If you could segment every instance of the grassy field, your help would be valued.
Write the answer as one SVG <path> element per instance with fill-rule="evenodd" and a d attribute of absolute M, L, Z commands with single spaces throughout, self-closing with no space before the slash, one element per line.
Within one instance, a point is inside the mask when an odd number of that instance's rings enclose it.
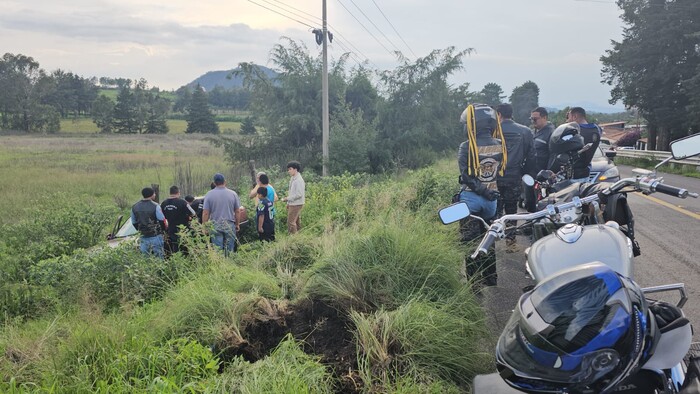
<path fill-rule="evenodd" d="M 224 165 L 221 152 L 201 136 L 170 134 L 162 136 L 123 136 L 92 134 L 64 134 L 55 136 L 0 136 L 0 197 L 12 211 L 0 226 L 0 392 L 22 393 L 45 392 L 332 393 L 468 393 L 473 375 L 493 370 L 493 334 L 488 332 L 471 284 L 460 275 L 464 252 L 455 226 L 442 226 L 434 212 L 449 201 L 453 188 L 454 163 L 451 159 L 428 169 L 389 176 L 346 175 L 322 179 L 306 172 L 307 200 L 302 216 L 303 230 L 289 237 L 283 225 L 287 211 L 278 208 L 276 243 L 260 243 L 250 236 L 235 255 L 226 257 L 197 232 L 184 236 L 190 255 L 176 255 L 165 261 L 143 257 L 132 245 L 84 249 L 101 210 L 90 210 L 94 200 L 123 210 L 139 199 L 140 188 L 151 183 L 167 185 L 180 179 L 187 163 L 193 178 L 202 179 L 203 190 L 214 172 L 224 171 L 233 188 L 245 187 L 247 174 Z M 280 169 L 269 172 L 281 192 L 286 189 L 284 173 Z M 34 216 L 22 216 L 26 207 Z"/>
<path fill-rule="evenodd" d="M 98 133 L 99 129 L 91 119 L 87 118 L 80 118 L 76 119 L 60 119 L 61 133 Z M 169 128 L 169 134 L 184 134 L 187 127 L 187 122 L 184 120 L 168 119 L 167 124 Z M 222 134 L 237 134 L 240 130 L 241 122 L 217 121 Z"/>
<path fill-rule="evenodd" d="M 116 205 L 122 208 L 138 200 L 141 188 L 154 183 L 166 188 L 176 181 L 183 183 L 185 173 L 189 174 L 187 187 L 195 190 L 183 190 L 184 194 L 192 193 L 199 194 L 205 191 L 212 175 L 217 172 L 232 173 L 231 168 L 224 162 L 222 151 L 208 141 L 209 136 L 180 134 L 169 134 L 156 136 L 134 135 L 66 134 L 54 136 L 42 136 L 12 135 L 0 136 L 0 166 L 5 170 L 0 173 L 0 199 L 16 208 L 12 216 L 0 215 L 0 223 L 15 220 L 32 201 L 50 198 L 60 192 L 64 198 L 91 198 Z"/>

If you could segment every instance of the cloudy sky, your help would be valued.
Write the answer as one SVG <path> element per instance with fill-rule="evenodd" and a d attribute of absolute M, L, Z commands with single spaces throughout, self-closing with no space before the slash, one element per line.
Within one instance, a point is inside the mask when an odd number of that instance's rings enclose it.
<path fill-rule="evenodd" d="M 608 107 L 609 87 L 600 83 L 600 57 L 623 32 L 619 12 L 613 0 L 328 0 L 328 20 L 336 39 L 329 50 L 333 58 L 349 50 L 354 51 L 353 60 L 368 60 L 371 67 L 391 70 L 398 64 L 391 52 L 398 49 L 410 59 L 428 54 L 432 50 L 454 46 L 458 49 L 473 48 L 476 52 L 464 59 L 464 70 L 454 76 L 452 83 L 469 82 L 474 91 L 489 82 L 499 83 L 507 94 L 528 79 L 540 86 L 540 103 L 549 106 L 579 105 L 593 109 Z M 0 52 L 21 53 L 35 58 L 44 69 L 51 71 L 59 68 L 85 76 L 144 78 L 152 85 L 167 89 L 175 89 L 208 71 L 232 69 L 243 60 L 268 65 L 269 52 L 283 35 L 305 43 L 314 54 L 318 50 L 309 27 L 320 27 L 321 0 L 65 0 L 0 0 Z"/>

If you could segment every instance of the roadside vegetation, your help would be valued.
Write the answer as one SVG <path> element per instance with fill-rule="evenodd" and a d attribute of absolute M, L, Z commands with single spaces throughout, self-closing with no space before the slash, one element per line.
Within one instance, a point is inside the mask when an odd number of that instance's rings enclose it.
<path fill-rule="evenodd" d="M 659 173 L 677 174 L 689 177 L 700 178 L 700 173 L 695 166 L 691 166 L 671 163 L 661 167 L 658 170 Z M 615 158 L 615 163 L 625 165 L 652 170 L 653 170 L 656 165 L 659 164 L 659 160 L 655 159 L 634 158 L 620 157 L 619 156 Z"/>
<path fill-rule="evenodd" d="M 144 184 L 159 182 L 163 188 L 178 179 L 175 158 L 199 162 L 191 170 L 206 180 L 221 167 L 221 150 L 194 136 L 167 135 L 168 140 L 142 138 L 135 149 L 132 138 L 4 136 L 10 144 L 0 156 L 13 176 L 3 179 L 3 198 L 20 209 L 2 220 L 0 230 L 0 321 L 0 392 L 288 392 L 465 392 L 475 374 L 493 369 L 489 346 L 493 342 L 470 284 L 461 278 L 462 253 L 455 228 L 440 224 L 435 213 L 453 193 L 453 161 L 443 161 L 428 169 L 375 176 L 350 174 L 322 179 L 310 172 L 306 173 L 308 200 L 304 213 L 304 231 L 293 237 L 285 236 L 283 208 L 278 218 L 278 241 L 270 244 L 249 241 L 231 258 L 226 258 L 198 235 L 187 238 L 191 254 L 162 261 L 142 257 L 131 243 L 109 249 L 101 241 L 118 213 L 126 213 Z M 234 189 L 247 193 L 246 174 L 227 169 Z M 288 180 L 279 167 L 268 171 L 282 193 Z M 43 168 L 33 169 L 50 150 L 55 159 Z"/>

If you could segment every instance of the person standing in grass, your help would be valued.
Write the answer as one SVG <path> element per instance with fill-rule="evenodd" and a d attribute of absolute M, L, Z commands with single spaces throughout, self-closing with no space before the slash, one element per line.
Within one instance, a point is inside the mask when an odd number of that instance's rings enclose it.
<path fill-rule="evenodd" d="M 202 223 L 213 222 L 212 241 L 215 245 L 224 250 L 225 255 L 236 250 L 236 235 L 240 230 L 241 215 L 240 210 L 241 206 L 239 196 L 235 191 L 226 188 L 225 177 L 218 172 L 214 177 L 215 188 L 211 190 L 205 195 L 203 208 Z"/>
<path fill-rule="evenodd" d="M 288 196 L 280 200 L 287 203 L 287 218 L 288 234 L 294 234 L 301 229 L 301 224 L 300 220 L 301 212 L 305 203 L 305 182 L 300 172 L 301 166 L 299 162 L 295 161 L 290 161 L 287 165 L 287 171 L 290 176 Z"/>
<path fill-rule="evenodd" d="M 143 199 L 133 205 L 131 213 L 131 221 L 134 226 L 140 233 L 140 250 L 145 255 L 154 255 L 160 258 L 164 258 L 164 250 L 163 231 L 166 227 L 166 220 L 160 205 L 155 202 L 155 190 L 149 187 L 142 189 Z"/>
<path fill-rule="evenodd" d="M 180 198 L 180 191 L 178 186 L 170 186 L 170 197 L 161 203 L 161 208 L 168 223 L 167 239 L 165 243 L 165 250 L 167 255 L 180 252 L 180 245 L 179 226 L 190 227 L 190 218 L 196 215 L 195 211 L 191 208 L 187 201 Z"/>
<path fill-rule="evenodd" d="M 268 188 L 263 186 L 262 186 L 257 189 L 257 195 L 258 203 L 256 207 L 256 225 L 260 241 L 266 241 L 270 242 L 275 240 L 274 212 L 272 211 L 273 205 L 268 196 Z"/>

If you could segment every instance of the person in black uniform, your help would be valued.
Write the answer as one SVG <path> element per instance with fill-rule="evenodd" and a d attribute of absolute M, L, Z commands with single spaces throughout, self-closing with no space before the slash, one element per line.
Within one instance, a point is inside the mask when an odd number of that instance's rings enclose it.
<path fill-rule="evenodd" d="M 531 121 L 535 131 L 533 138 L 533 144 L 535 152 L 535 164 L 531 175 L 535 176 L 539 171 L 548 169 L 549 157 L 549 142 L 551 135 L 555 128 L 553 124 L 548 121 L 548 111 L 542 107 L 536 107 L 531 113 Z M 534 189 L 530 187 L 526 187 L 525 197 L 526 207 L 529 212 L 534 212 L 536 204 L 536 199 L 534 193 Z"/>
<path fill-rule="evenodd" d="M 586 117 L 586 113 L 584 109 L 580 107 L 573 107 L 567 114 L 567 121 L 579 123 L 580 129 L 580 134 L 583 138 L 585 144 L 592 144 L 589 148 L 579 156 L 577 160 L 573 164 L 573 173 L 572 182 L 588 182 L 590 174 L 590 165 L 595 152 L 599 147 L 602 131 L 599 126 L 594 123 L 589 123 Z"/>

